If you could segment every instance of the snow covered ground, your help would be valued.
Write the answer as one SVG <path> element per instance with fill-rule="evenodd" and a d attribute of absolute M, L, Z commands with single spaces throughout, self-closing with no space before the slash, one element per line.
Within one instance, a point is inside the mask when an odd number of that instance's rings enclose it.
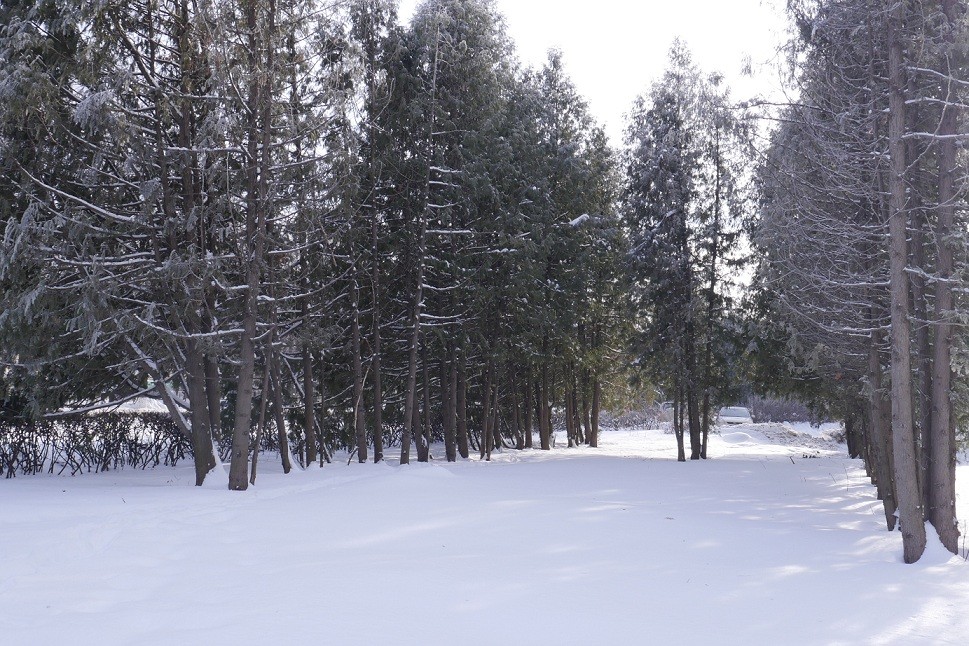
<path fill-rule="evenodd" d="M 361 465 L 342 462 L 285 476 L 264 456 L 257 485 L 244 494 L 226 491 L 224 473 L 195 489 L 191 466 L 68 477 L 36 476 L 0 481 L 0 639 L 6 644 L 584 644 L 964 644 L 969 642 L 969 564 L 932 543 L 919 565 L 902 565 L 900 535 L 883 531 L 883 514 L 859 462 L 843 458 L 844 448 L 824 439 L 820 432 L 775 425 L 725 427 L 711 439 L 709 462 L 676 463 L 673 436 L 656 430 L 603 431 L 600 448 L 502 453 L 491 462 Z M 960 518 L 969 518 L 968 473 L 960 472 Z"/>

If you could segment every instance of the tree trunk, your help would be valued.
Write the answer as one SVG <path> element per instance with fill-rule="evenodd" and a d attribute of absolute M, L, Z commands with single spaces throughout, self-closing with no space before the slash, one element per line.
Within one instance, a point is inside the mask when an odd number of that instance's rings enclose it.
<path fill-rule="evenodd" d="M 591 414 L 591 428 L 589 440 L 590 447 L 594 448 L 598 448 L 599 422 L 602 390 L 600 381 L 598 375 L 593 376 L 593 390 Z"/>
<path fill-rule="evenodd" d="M 431 432 L 430 386 L 429 383 L 429 372 L 427 354 L 426 336 L 422 340 L 422 394 L 423 402 L 422 431 L 420 441 L 418 448 L 418 462 L 428 462 L 430 459 L 430 447 L 432 439 Z"/>
<path fill-rule="evenodd" d="M 355 278 L 352 290 L 351 344 L 353 376 L 353 413 L 357 458 L 358 463 L 366 463 L 368 459 L 368 447 L 363 406 L 364 382 L 359 308 L 360 296 L 360 291 Z M 352 270 L 356 273 L 356 267 Z"/>
<path fill-rule="evenodd" d="M 543 358 L 541 370 L 541 380 L 540 384 L 538 402 L 540 413 L 540 445 L 542 450 L 550 450 L 551 446 L 551 423 L 549 405 L 549 379 L 547 358 Z M 547 353 L 543 352 L 543 356 Z"/>
<path fill-rule="evenodd" d="M 913 318 L 916 322 L 915 337 L 915 362 L 918 385 L 914 390 L 917 406 L 914 411 L 916 427 L 915 434 L 920 439 L 918 456 L 920 481 L 923 485 L 924 505 L 929 506 L 928 494 L 929 489 L 925 484 L 929 482 L 928 474 L 930 457 L 932 450 L 932 348 L 928 312 L 928 298 L 926 280 L 920 272 L 928 272 L 924 249 L 924 217 L 920 214 L 922 207 L 914 202 L 917 191 L 913 191 L 913 231 L 911 235 L 912 249 L 912 264 L 920 271 L 913 273 L 911 279 L 913 311 Z"/>
<path fill-rule="evenodd" d="M 684 390 L 678 377 L 674 385 L 673 414 L 673 419 L 672 423 L 677 445 L 677 461 L 682 463 L 686 461 L 683 415 L 684 411 Z"/>
<path fill-rule="evenodd" d="M 485 384 L 482 402 L 482 436 L 479 449 L 480 458 L 484 460 L 490 461 L 493 434 L 491 409 L 493 381 L 493 362 L 489 359 L 487 365 Z"/>
<path fill-rule="evenodd" d="M 188 395 L 191 408 L 192 432 L 192 439 L 196 479 L 196 486 L 201 486 L 207 474 L 215 467 L 215 463 L 212 442 L 209 426 L 210 421 L 204 364 L 204 356 L 196 341 L 190 341 L 187 353 L 187 362 L 189 391 Z"/>
<path fill-rule="evenodd" d="M 424 190 L 423 208 L 417 213 L 418 220 L 416 254 L 416 282 L 410 317 L 411 335 L 409 352 L 408 375 L 406 384 L 404 426 L 402 431 L 400 464 L 409 464 L 413 411 L 417 404 L 416 387 L 416 379 L 418 355 L 418 346 L 421 334 L 421 316 L 423 300 L 424 277 L 428 212 L 431 207 L 431 170 L 435 160 L 436 101 L 440 35 L 438 26 L 432 72 L 430 108 L 427 136 L 427 166 Z"/>
<path fill-rule="evenodd" d="M 859 457 L 859 453 L 856 424 L 853 415 L 849 414 L 846 415 L 844 420 L 845 434 L 849 457 L 853 459 Z"/>
<path fill-rule="evenodd" d="M 499 424 L 500 420 L 498 412 L 499 411 L 500 391 L 500 382 L 497 368 L 494 368 L 495 374 L 495 379 L 493 385 L 493 391 L 492 402 L 490 408 L 491 413 L 490 428 L 491 429 L 489 447 L 489 460 L 490 458 L 490 453 L 498 448 L 499 444 L 502 448 L 506 447 L 502 436 L 501 429 Z"/>
<path fill-rule="evenodd" d="M 466 366 L 466 357 L 463 347 L 457 351 L 459 358 L 458 362 L 457 385 L 456 401 L 457 407 L 457 434 L 458 452 L 463 459 L 468 459 L 470 455 L 467 418 L 467 389 Z"/>
<path fill-rule="evenodd" d="M 250 471 L 249 484 L 255 484 L 257 476 L 260 450 L 265 427 L 268 404 L 270 396 L 269 392 L 270 384 L 270 373 L 267 361 L 263 374 L 263 380 L 260 395 L 260 399 L 259 414 L 256 429 L 252 459 Z"/>
<path fill-rule="evenodd" d="M 277 352 L 271 350 L 268 356 L 270 361 L 268 368 L 270 375 L 274 414 L 281 461 L 284 474 L 288 474 L 292 469 L 292 458 L 288 438 L 285 420 L 285 410 L 282 392 L 282 382 L 280 364 L 281 358 Z"/>
<path fill-rule="evenodd" d="M 686 411 L 688 420 L 691 451 L 690 456 L 690 460 L 699 460 L 701 457 L 701 431 L 700 426 L 698 394 L 695 389 L 695 387 L 692 383 L 687 386 L 686 393 L 687 404 Z"/>
<path fill-rule="evenodd" d="M 441 397 L 443 404 L 443 421 L 446 461 L 455 463 L 457 456 L 456 428 L 457 420 L 457 408 L 456 404 L 457 396 L 457 367 L 455 346 L 452 342 L 449 346 L 449 353 L 447 361 L 441 359 L 440 366 Z"/>
<path fill-rule="evenodd" d="M 222 426 L 221 413 L 222 397 L 218 358 L 213 355 L 206 355 L 205 360 L 205 373 L 207 404 L 209 419 L 209 443 L 208 455 L 211 459 L 213 466 L 216 464 L 213 443 L 222 439 Z"/>
<path fill-rule="evenodd" d="M 682 370 L 688 428 L 691 451 L 690 452 L 690 460 L 699 460 L 701 456 L 700 395 L 697 391 L 698 386 L 695 327 L 690 310 L 688 309 L 682 314 L 686 318 L 683 328 L 684 332 L 682 342 L 684 365 Z"/>
<path fill-rule="evenodd" d="M 531 365 L 529 364 L 526 374 L 524 386 L 524 413 L 523 424 L 524 446 L 528 450 L 533 447 L 532 426 L 532 403 L 533 381 Z"/>
<path fill-rule="evenodd" d="M 510 364 L 508 368 L 509 382 L 508 392 L 512 400 L 510 401 L 512 433 L 515 441 L 515 448 L 518 450 L 524 450 L 524 437 L 522 432 L 521 411 L 521 403 L 519 400 L 519 391 L 513 377 L 513 370 Z"/>
<path fill-rule="evenodd" d="M 378 118 L 382 107 L 376 103 L 377 85 L 377 76 L 382 65 L 379 56 L 380 44 L 378 38 L 376 4 L 371 4 L 370 20 L 365 36 L 365 73 L 368 105 L 367 122 L 369 146 L 368 169 L 373 173 L 367 203 L 370 209 L 372 317 L 371 340 L 371 375 L 373 398 L 373 423 L 372 438 L 374 450 L 373 460 L 376 464 L 383 460 L 383 439 L 382 416 L 383 407 L 381 373 L 381 341 L 380 322 L 381 318 L 380 263 L 380 219 L 375 196 L 381 183 L 382 169 L 375 154 L 378 129 Z"/>
<path fill-rule="evenodd" d="M 889 180 L 890 208 L 889 231 L 889 248 L 891 315 L 892 432 L 896 489 L 905 563 L 914 563 L 921 557 L 926 545 L 924 510 L 920 488 L 912 410 L 911 364 L 908 278 L 906 272 L 908 257 L 905 173 L 906 167 L 904 136 L 905 131 L 904 60 L 902 36 L 902 25 L 908 2 L 891 0 L 889 20 L 889 146 L 891 161 Z"/>
<path fill-rule="evenodd" d="M 373 354 L 372 361 L 371 374 L 373 397 L 373 428 L 374 464 L 383 461 L 383 432 L 382 419 L 383 405 L 381 367 L 381 339 L 379 313 L 378 289 L 377 284 L 378 272 L 375 261 L 374 278 L 373 327 L 372 334 Z"/>
<path fill-rule="evenodd" d="M 591 382 L 588 369 L 583 369 L 583 377 L 580 385 L 582 406 L 581 413 L 583 429 L 583 443 L 590 444 L 592 434 L 591 411 L 590 394 Z"/>
<path fill-rule="evenodd" d="M 864 441 L 862 448 L 866 474 L 869 478 L 872 485 L 876 485 L 875 468 L 875 456 L 873 432 L 870 417 L 872 406 L 872 402 L 868 401 L 868 409 L 863 414 L 859 416 L 862 427 L 862 437 Z M 879 494 L 878 499 L 882 499 Z"/>
<path fill-rule="evenodd" d="M 707 449 L 710 425 L 711 423 L 711 408 L 710 387 L 704 387 L 701 409 L 701 430 L 700 453 L 700 458 L 705 460 L 707 457 Z"/>
<path fill-rule="evenodd" d="M 580 409 L 580 391 L 573 373 L 572 390 L 572 404 L 573 426 L 576 436 L 576 447 L 585 443 L 584 434 Z"/>
<path fill-rule="evenodd" d="M 401 445 L 400 464 L 408 464 L 410 460 L 410 452 L 414 414 L 417 404 L 416 384 L 417 380 L 418 348 L 420 341 L 421 325 L 420 321 L 423 295 L 423 261 L 418 260 L 417 282 L 411 308 L 411 318 L 410 322 L 411 332 L 409 340 L 410 345 L 405 396 L 404 425 L 401 438 Z M 418 256 L 424 255 L 423 242 L 426 227 L 426 221 L 422 215 L 419 235 L 421 242 L 418 246 Z"/>
<path fill-rule="evenodd" d="M 715 167 L 713 227 L 710 252 L 710 263 L 707 292 L 707 308 L 706 335 L 704 353 L 704 366 L 702 410 L 702 432 L 700 457 L 706 460 L 711 417 L 711 392 L 713 385 L 713 351 L 714 319 L 716 315 L 716 288 L 718 283 L 717 266 L 720 248 L 720 229 L 722 193 L 722 157 L 720 147 L 720 132 L 718 128 L 715 134 Z"/>
<path fill-rule="evenodd" d="M 315 435 L 317 439 L 317 445 L 321 459 L 320 463 L 321 468 L 324 464 L 329 464 L 333 461 L 327 447 L 327 439 L 319 418 L 314 415 L 315 431 Z M 314 372 L 315 381 L 321 402 L 327 402 L 327 394 L 325 388 L 325 383 L 322 379 L 322 375 L 318 375 Z M 313 367 L 318 372 L 323 365 L 323 358 L 320 352 L 313 355 Z"/>
<path fill-rule="evenodd" d="M 254 340 L 256 336 L 257 310 L 259 283 L 259 269 L 255 259 L 251 257 L 248 270 L 249 276 L 239 355 L 239 375 L 238 379 L 235 417 L 229 479 L 229 489 L 234 490 L 247 490 L 249 477 L 249 451 L 255 355 Z M 252 252 L 261 257 L 261 250 Z"/>
<path fill-rule="evenodd" d="M 888 531 L 893 531 L 896 523 L 895 513 L 897 508 L 894 491 L 892 462 L 891 431 L 885 413 L 885 395 L 882 384 L 881 347 L 881 335 L 877 328 L 872 331 L 869 355 L 870 410 L 871 437 L 874 461 L 873 476 L 879 499 L 882 500 Z"/>
<path fill-rule="evenodd" d="M 414 442 L 417 446 L 418 456 L 418 461 L 422 461 L 427 462 L 426 458 L 421 460 L 422 456 L 423 458 L 421 445 L 423 436 L 421 429 L 421 414 L 420 407 L 417 401 L 415 401 L 412 411 L 412 427 L 415 432 Z M 417 396 L 415 392 L 415 399 Z"/>
<path fill-rule="evenodd" d="M 574 391 L 570 382 L 571 380 L 567 374 L 566 379 L 564 398 L 564 411 L 567 439 L 567 445 L 570 449 L 575 446 L 576 437 L 577 433 L 574 425 L 573 404 L 573 399 Z"/>
<path fill-rule="evenodd" d="M 945 89 L 944 97 L 946 104 L 938 130 L 941 139 L 938 143 L 939 199 L 936 234 L 938 248 L 935 314 L 936 329 L 932 377 L 932 404 L 931 451 L 928 462 L 928 515 L 944 546 L 952 553 L 957 553 L 959 533 L 955 509 L 955 426 L 953 422 L 951 395 L 952 380 L 951 355 L 953 328 L 951 321 L 954 305 L 951 279 L 955 273 L 954 255 L 950 239 L 956 233 L 955 214 L 957 195 L 955 180 L 957 170 L 956 143 L 953 137 L 959 132 L 957 109 L 951 104 L 958 102 L 951 85 Z M 947 19 L 944 41 L 946 45 L 941 72 L 947 78 L 952 72 L 949 57 L 953 51 L 956 0 L 941 0 L 942 9 Z"/>
<path fill-rule="evenodd" d="M 307 467 L 318 460 L 315 412 L 315 386 L 312 353 L 308 347 L 304 347 L 302 360 L 304 397 L 303 418 L 306 445 L 305 450 Z"/>
<path fill-rule="evenodd" d="M 269 176 L 271 172 L 271 126 L 272 78 L 263 72 L 274 67 L 274 48 L 264 44 L 270 42 L 275 31 L 275 0 L 269 0 L 267 10 L 267 27 L 264 34 L 257 28 L 257 4 L 253 2 L 246 5 L 245 10 L 248 34 L 248 71 L 252 83 L 248 103 L 251 109 L 248 126 L 246 187 L 247 193 L 245 236 L 242 248 L 252 250 L 246 264 L 246 287 L 239 354 L 239 372 L 229 480 L 229 490 L 246 490 L 248 486 L 249 464 L 249 448 L 255 362 L 255 341 L 257 333 L 258 308 L 261 280 L 261 268 L 265 255 L 267 212 L 269 205 Z M 266 61 L 260 60 L 261 52 L 265 53 Z M 260 33 L 264 42 L 258 42 Z"/>

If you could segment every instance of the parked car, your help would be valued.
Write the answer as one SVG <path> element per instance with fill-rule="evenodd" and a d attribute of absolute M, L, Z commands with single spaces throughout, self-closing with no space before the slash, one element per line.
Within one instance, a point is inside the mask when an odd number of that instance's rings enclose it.
<path fill-rule="evenodd" d="M 722 424 L 750 424 L 754 422 L 748 409 L 744 407 L 735 406 L 721 408 L 718 414 L 718 422 Z"/>

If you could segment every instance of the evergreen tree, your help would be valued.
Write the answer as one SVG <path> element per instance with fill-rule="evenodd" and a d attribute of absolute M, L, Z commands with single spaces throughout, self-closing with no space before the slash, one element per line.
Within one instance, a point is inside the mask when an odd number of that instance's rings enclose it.
<path fill-rule="evenodd" d="M 717 340 L 724 336 L 728 287 L 724 281 L 724 270 L 734 253 L 743 202 L 741 185 L 746 137 L 742 122 L 735 117 L 727 93 L 718 76 L 703 77 L 691 62 L 689 53 L 680 42 L 671 49 L 669 68 L 647 97 L 637 100 L 627 131 L 623 216 L 632 247 L 629 257 L 630 302 L 636 322 L 636 353 L 645 367 L 672 392 L 679 460 L 685 459 L 684 432 L 688 428 L 692 460 L 705 457 L 706 438 L 711 420 L 710 408 L 718 398 L 717 388 L 724 386 L 716 367 L 721 361 Z"/>
<path fill-rule="evenodd" d="M 912 3 L 831 2 L 809 7 L 794 3 L 791 8 L 802 38 L 793 44 L 802 102 L 787 109 L 763 169 L 761 214 L 754 240 L 761 254 L 761 281 L 777 321 L 788 329 L 791 361 L 796 371 L 805 366 L 819 375 L 837 374 L 839 384 L 823 396 L 862 407 L 848 416 L 862 419 L 861 451 L 884 504 L 888 529 L 901 522 L 906 562 L 917 560 L 924 546 L 924 507 L 947 510 L 942 516 L 927 513 L 950 550 L 956 546 L 950 479 L 953 429 L 947 403 L 954 401 L 945 377 L 953 368 L 946 322 L 953 315 L 948 290 L 953 281 L 949 253 L 956 248 L 949 211 L 955 186 L 940 180 L 954 159 L 945 157 L 947 122 L 948 91 L 960 69 L 950 64 L 961 59 L 947 35 L 964 28 L 964 17 L 952 21 L 944 3 L 916 11 Z M 945 281 L 931 280 L 935 272 L 949 274 Z M 790 252 L 795 244 L 803 253 Z"/>

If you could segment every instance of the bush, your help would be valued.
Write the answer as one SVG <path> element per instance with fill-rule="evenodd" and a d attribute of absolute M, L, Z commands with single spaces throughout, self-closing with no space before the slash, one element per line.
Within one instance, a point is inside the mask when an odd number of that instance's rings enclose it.
<path fill-rule="evenodd" d="M 0 474 L 9 479 L 17 474 L 68 473 L 96 472 L 127 467 L 144 469 L 161 465 L 172 466 L 192 455 L 191 443 L 178 429 L 166 413 L 128 412 L 104 412 L 96 414 L 78 414 L 57 419 L 34 422 L 0 422 Z"/>
<path fill-rule="evenodd" d="M 748 401 L 748 407 L 754 421 L 758 423 L 803 422 L 818 423 L 825 420 L 818 420 L 806 405 L 798 401 L 784 398 L 752 397 Z"/>

